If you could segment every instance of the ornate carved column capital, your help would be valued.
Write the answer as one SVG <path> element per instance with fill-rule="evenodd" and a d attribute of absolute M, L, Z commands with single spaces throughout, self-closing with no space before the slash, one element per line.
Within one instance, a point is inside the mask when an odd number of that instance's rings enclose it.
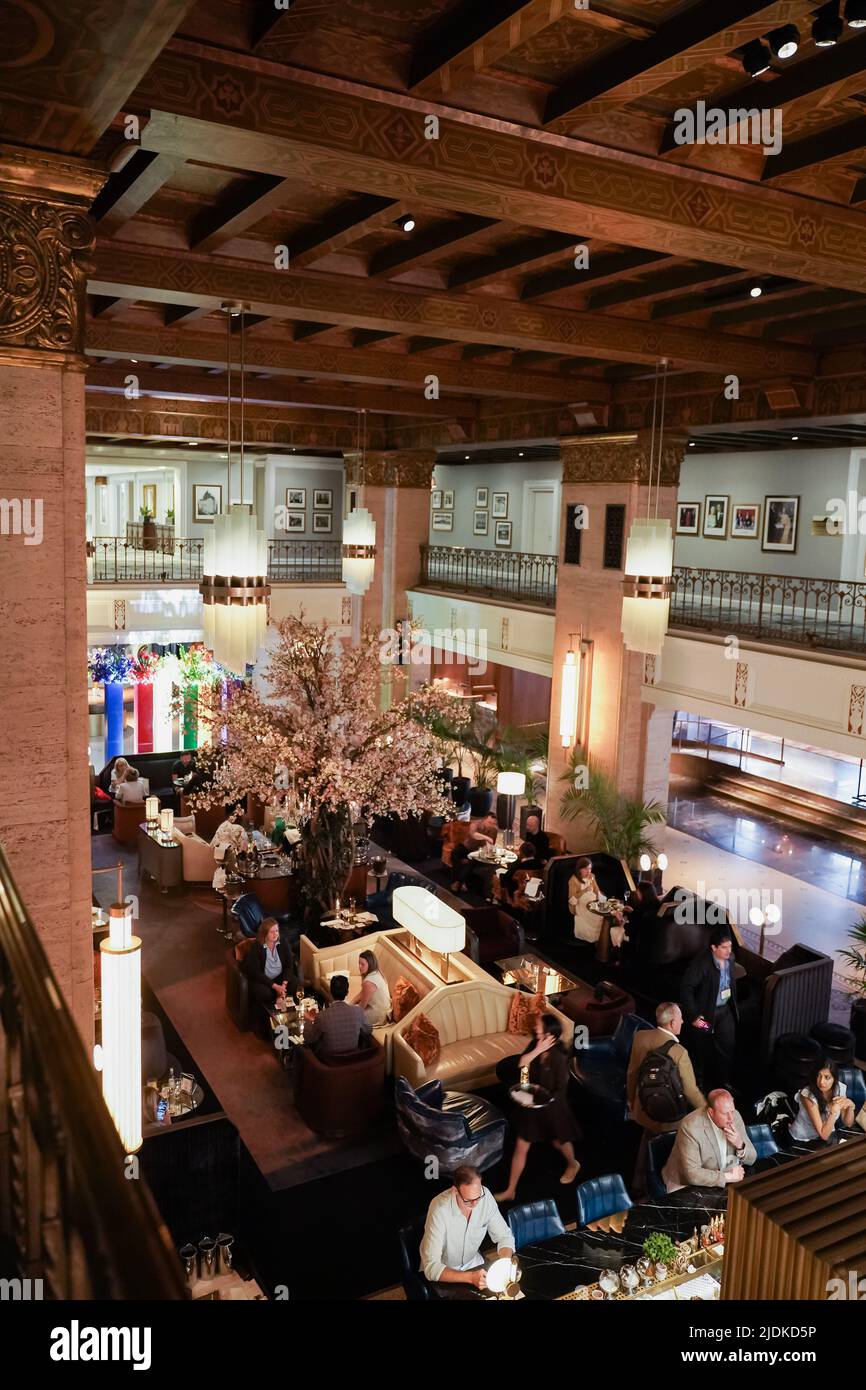
<path fill-rule="evenodd" d="M 95 241 L 94 224 L 87 211 L 107 175 L 103 169 L 73 160 L 8 147 L 0 151 L 0 358 L 32 365 L 48 358 L 70 366 L 83 367 L 86 280 Z"/>
<path fill-rule="evenodd" d="M 344 451 L 348 482 L 353 485 L 387 486 L 401 488 L 416 488 L 429 490 L 436 459 L 436 449 L 368 450 L 364 458 L 358 451 Z"/>
<path fill-rule="evenodd" d="M 634 433 L 563 438 L 560 442 L 564 482 L 583 482 L 602 483 L 615 482 L 645 484 L 649 483 L 650 455 L 650 430 L 641 430 Z M 688 444 L 685 435 L 666 435 L 662 447 L 660 485 L 665 486 L 676 486 L 679 481 L 680 468 Z"/>

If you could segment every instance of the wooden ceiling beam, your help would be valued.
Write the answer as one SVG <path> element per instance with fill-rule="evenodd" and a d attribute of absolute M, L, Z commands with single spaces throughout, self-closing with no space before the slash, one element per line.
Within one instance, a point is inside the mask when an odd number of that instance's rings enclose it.
<path fill-rule="evenodd" d="M 861 177 L 857 179 L 849 198 L 849 205 L 854 206 L 866 203 L 866 177 Z"/>
<path fill-rule="evenodd" d="M 461 113 L 459 119 L 440 118 L 439 139 L 424 138 L 426 102 L 381 90 L 358 93 L 322 78 L 277 72 L 237 55 L 205 56 L 196 45 L 175 39 L 135 92 L 136 108 L 171 113 L 171 128 L 163 133 L 160 148 L 184 157 L 199 158 L 202 148 L 215 148 L 224 164 L 345 189 L 347 182 L 360 191 L 548 230 L 623 243 L 690 260 L 722 261 L 759 274 L 784 274 L 822 284 L 866 290 L 866 221 L 855 211 L 773 188 L 771 205 L 766 188 L 582 141 L 521 136 L 491 118 Z M 241 83 L 247 99 L 227 123 L 220 92 Z"/>
<path fill-rule="evenodd" d="M 176 157 L 139 148 L 120 171 L 111 175 L 94 201 L 91 211 L 101 233 L 112 234 L 137 214 L 140 210 L 174 175 L 185 161 Z"/>
<path fill-rule="evenodd" d="M 361 198 L 342 203 L 324 216 L 319 222 L 288 238 L 290 266 L 294 269 L 302 269 L 329 255 L 350 245 L 378 227 L 395 222 L 404 210 L 404 205 L 400 200 L 372 195 L 366 195 Z"/>
<path fill-rule="evenodd" d="M 459 262 L 448 276 L 448 288 L 470 291 L 512 271 L 542 270 L 552 265 L 560 265 L 569 253 L 573 258 L 577 244 L 582 244 L 585 238 L 554 232 L 523 239 L 498 251 Z"/>
<path fill-rule="evenodd" d="M 378 330 L 357 330 L 351 334 L 351 342 L 353 347 L 358 348 L 370 346 L 382 341 L 392 340 L 399 335 L 390 331 Z"/>
<path fill-rule="evenodd" d="M 729 277 L 731 273 L 728 267 L 703 263 L 695 266 L 675 266 L 666 271 L 628 280 L 621 284 L 615 283 L 591 293 L 587 302 L 587 308 L 595 310 L 627 303 L 663 298 L 687 288 L 714 283 Z"/>
<path fill-rule="evenodd" d="M 444 252 L 448 252 L 462 245 L 467 245 L 499 225 L 495 219 L 464 215 L 457 225 L 452 221 L 437 224 L 420 233 L 406 234 L 406 240 L 383 248 L 372 257 L 368 269 L 370 279 L 390 277 L 423 266 L 436 259 Z"/>
<path fill-rule="evenodd" d="M 289 55 L 302 39 L 312 32 L 333 14 L 333 0 L 282 0 L 279 5 L 273 0 L 254 0 L 250 30 L 250 46 L 260 56 L 265 56 L 280 61 L 286 61 Z"/>
<path fill-rule="evenodd" d="M 778 155 L 766 158 L 762 177 L 764 181 L 774 179 L 818 165 L 840 156 L 851 154 L 866 147 L 866 116 L 858 116 L 853 119 L 819 131 L 815 134 L 785 144 Z"/>
<path fill-rule="evenodd" d="M 259 175 L 252 179 L 240 180 L 231 185 L 212 208 L 203 209 L 193 220 L 189 242 L 191 249 L 202 252 L 212 251 L 256 224 L 273 210 L 286 204 L 286 180 L 275 176 Z"/>
<path fill-rule="evenodd" d="M 210 306 L 181 304 L 165 304 L 163 313 L 164 325 L 168 327 L 173 327 L 191 322 L 212 313 L 214 309 Z"/>
<path fill-rule="evenodd" d="M 586 270 L 578 270 L 571 264 L 564 268 L 551 270 L 529 277 L 523 283 L 520 290 L 520 300 L 524 301 L 540 298 L 567 288 L 582 289 L 590 284 L 598 284 L 610 280 L 615 280 L 647 266 L 671 259 L 660 253 L 637 249 L 621 252 L 608 253 L 591 259 Z"/>
<path fill-rule="evenodd" d="M 771 350 L 748 339 L 712 337 L 700 330 L 680 327 L 660 328 L 657 324 L 536 305 L 530 311 L 525 304 L 499 298 L 433 293 L 376 285 L 350 277 L 308 276 L 208 258 L 195 258 L 108 242 L 97 245 L 89 291 L 106 296 L 127 296 L 156 303 L 197 302 L 215 309 L 227 299 L 243 299 L 252 313 L 325 326 L 380 329 L 422 336 L 546 351 L 565 356 L 595 355 L 612 360 L 657 362 L 659 355 L 667 356 L 674 367 L 735 366 L 742 372 L 760 374 L 770 366 Z M 803 349 L 774 345 L 777 371 L 809 371 L 815 365 L 811 354 Z"/>
<path fill-rule="evenodd" d="M 131 306 L 131 301 L 121 297 L 114 298 L 95 296 L 91 296 L 89 305 L 92 318 L 110 319 L 115 317 Z"/>
<path fill-rule="evenodd" d="M 265 369 L 277 375 L 301 376 L 313 380 L 396 386 L 424 393 L 429 375 L 434 374 L 442 395 L 486 395 L 558 402 L 569 401 L 576 389 L 589 398 L 607 401 L 607 388 L 596 379 L 565 381 L 559 372 L 517 371 L 497 365 L 463 363 L 449 359 L 410 355 L 402 353 L 292 343 L 284 340 L 253 336 L 247 344 L 246 359 L 250 370 Z M 166 361 L 172 365 L 224 370 L 226 351 L 225 332 L 123 325 L 98 321 L 87 324 L 87 352 L 126 360 L 133 355 L 143 362 Z"/>
<path fill-rule="evenodd" d="M 737 46 L 773 26 L 770 18 L 780 7 L 763 0 L 728 0 L 721 6 L 714 0 L 700 0 L 686 11 L 679 10 L 650 36 L 618 49 L 589 66 L 581 67 L 550 94 L 545 107 L 544 125 L 551 126 L 577 114 L 596 114 L 639 97 L 645 97 L 683 74 L 688 60 L 691 66 L 704 66 L 715 58 L 726 56 Z"/>
<path fill-rule="evenodd" d="M 755 324 L 775 322 L 797 317 L 803 311 L 813 309 L 821 310 L 849 303 L 855 297 L 851 292 L 842 290 L 812 290 L 807 286 L 795 286 L 786 291 L 760 298 L 734 308 L 716 310 L 710 317 L 710 328 L 720 328 L 743 324 Z"/>
<path fill-rule="evenodd" d="M 574 0 L 486 0 L 482 5 L 476 0 L 464 0 L 423 33 L 411 60 L 408 88 L 415 93 L 450 92 L 459 76 L 490 68 L 517 47 L 535 37 L 565 15 L 575 14 Z"/>

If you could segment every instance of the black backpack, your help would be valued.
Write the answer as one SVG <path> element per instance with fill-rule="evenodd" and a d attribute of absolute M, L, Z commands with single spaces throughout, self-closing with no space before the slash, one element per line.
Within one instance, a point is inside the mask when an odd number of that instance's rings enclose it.
<path fill-rule="evenodd" d="M 678 1067 L 669 1054 L 677 1040 L 673 1039 L 662 1046 L 649 1052 L 642 1061 L 638 1073 L 637 1094 L 642 1110 L 654 1123 L 671 1124 L 683 1118 L 691 1109 L 683 1089 Z"/>

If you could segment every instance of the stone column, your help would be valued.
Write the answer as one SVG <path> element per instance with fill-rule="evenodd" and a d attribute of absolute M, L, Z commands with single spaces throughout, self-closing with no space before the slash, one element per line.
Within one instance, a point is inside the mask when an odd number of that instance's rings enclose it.
<path fill-rule="evenodd" d="M 397 621 L 409 617 L 407 591 L 418 584 L 421 563 L 420 548 L 428 539 L 431 479 L 436 458 L 435 449 L 368 451 L 363 460 L 356 454 L 347 454 L 348 485 L 358 487 L 358 505 L 367 507 L 375 519 L 377 552 L 373 582 L 362 601 L 361 622 L 380 631 L 393 629 Z M 387 688 L 383 686 L 383 698 L 387 702 Z"/>
<path fill-rule="evenodd" d="M 69 159 L 4 148 L 0 156 L 0 605 L 4 657 L 0 665 L 0 835 L 24 902 L 45 945 L 56 977 L 88 1047 L 93 1041 L 93 1007 L 86 652 L 84 336 L 85 280 L 94 227 L 86 211 L 106 176 L 98 168 Z"/>
<path fill-rule="evenodd" d="M 570 635 L 580 632 L 593 643 L 587 751 L 592 759 L 612 777 L 624 795 L 647 800 L 666 801 L 670 747 L 670 718 L 642 697 L 653 659 L 625 650 L 620 625 L 626 541 L 632 521 L 646 514 L 650 443 L 648 430 L 634 434 L 561 440 L 563 479 L 550 732 L 550 759 L 546 824 L 567 834 L 570 845 L 580 838 L 580 829 L 563 821 L 558 806 L 565 785 L 558 780 L 568 762 L 559 733 L 562 670 Z M 658 501 L 658 515 L 673 520 L 679 472 L 687 441 L 678 437 L 664 440 Z M 605 568 L 606 507 L 617 504 L 625 506 L 621 567 Z M 587 509 L 585 529 L 581 531 L 580 564 L 564 563 L 565 538 L 569 504 L 581 504 Z"/>

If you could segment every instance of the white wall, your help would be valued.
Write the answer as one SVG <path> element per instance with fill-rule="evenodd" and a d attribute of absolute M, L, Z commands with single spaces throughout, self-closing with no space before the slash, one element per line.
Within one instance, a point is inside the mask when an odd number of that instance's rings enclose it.
<path fill-rule="evenodd" d="M 693 567 L 826 578 L 863 580 L 866 537 L 843 538 L 811 535 L 812 517 L 826 514 L 830 498 L 846 497 L 849 487 L 858 490 L 866 484 L 863 474 L 866 451 L 846 449 L 794 449 L 777 451 L 696 455 L 688 451 L 682 467 L 678 500 L 701 503 L 701 527 L 706 495 L 729 495 L 728 540 L 678 536 L 675 540 L 675 565 Z M 760 503 L 762 525 L 766 495 L 799 495 L 800 499 L 799 520 L 796 550 L 792 553 L 762 552 L 760 540 L 730 539 L 730 516 L 735 503 Z"/>
<path fill-rule="evenodd" d="M 508 492 L 508 518 L 512 523 L 512 543 L 509 550 L 516 552 L 531 550 L 528 537 L 529 521 L 525 507 L 526 483 L 551 482 L 555 490 L 553 505 L 554 524 L 549 549 L 540 553 L 557 554 L 559 540 L 561 463 L 527 461 L 519 459 L 519 445 L 514 445 L 515 461 L 498 464 L 437 463 L 434 480 L 436 490 L 454 490 L 453 529 L 449 532 L 432 530 L 432 505 L 429 544 L 495 550 L 495 523 L 490 511 L 493 492 Z M 479 486 L 488 488 L 488 535 L 479 537 L 473 534 L 476 490 Z"/>
<path fill-rule="evenodd" d="M 456 643 L 456 650 L 475 659 L 480 643 L 486 648 L 487 658 L 497 664 L 531 672 L 548 677 L 552 677 L 555 614 L 542 614 L 536 611 L 472 599 L 461 595 L 440 595 L 408 590 L 410 613 L 414 621 L 431 633 L 438 631 L 463 632 L 469 631 L 479 635 L 470 640 L 468 654 L 465 643 Z"/>

